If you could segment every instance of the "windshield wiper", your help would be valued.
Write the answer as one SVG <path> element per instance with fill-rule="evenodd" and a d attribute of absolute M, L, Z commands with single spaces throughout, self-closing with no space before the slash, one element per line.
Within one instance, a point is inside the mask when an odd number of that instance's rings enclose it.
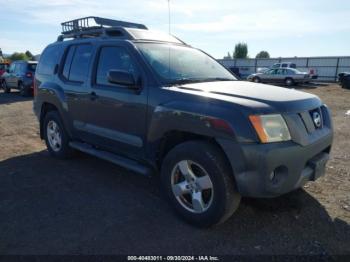
<path fill-rule="evenodd" d="M 202 82 L 217 81 L 233 81 L 234 79 L 227 78 L 217 77 L 212 77 L 214 78 L 210 78 L 202 79 Z"/>
<path fill-rule="evenodd" d="M 232 81 L 235 79 L 223 78 L 218 77 L 214 78 L 183 78 L 177 79 L 170 83 L 172 85 L 178 85 L 192 83 L 210 82 L 211 81 Z"/>
<path fill-rule="evenodd" d="M 168 84 L 173 85 L 178 85 L 191 83 L 195 83 L 202 82 L 202 80 L 201 79 L 187 78 L 178 78 L 180 79 L 176 79 Z"/>

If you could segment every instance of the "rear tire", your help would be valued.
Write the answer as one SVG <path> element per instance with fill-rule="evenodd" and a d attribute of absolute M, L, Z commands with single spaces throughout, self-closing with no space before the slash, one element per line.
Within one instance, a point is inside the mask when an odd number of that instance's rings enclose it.
<path fill-rule="evenodd" d="M 65 159 L 71 157 L 74 151 L 69 145 L 70 139 L 68 134 L 64 127 L 63 123 L 57 111 L 49 111 L 45 116 L 43 126 L 44 137 L 48 151 L 53 156 L 61 159 Z"/>
<path fill-rule="evenodd" d="M 23 83 L 19 83 L 19 87 L 18 85 L 20 91 L 20 95 L 24 97 L 26 97 L 30 96 L 30 92 L 29 88 L 24 86 Z"/>
<path fill-rule="evenodd" d="M 5 93 L 10 93 L 11 92 L 11 88 L 9 87 L 8 86 L 5 79 L 4 81 L 3 79 L 3 88 Z"/>
<path fill-rule="evenodd" d="M 189 141 L 176 146 L 166 156 L 162 164 L 161 175 L 162 186 L 169 200 L 180 216 L 190 223 L 202 227 L 209 227 L 224 222 L 235 212 L 239 205 L 241 197 L 237 191 L 233 175 L 230 167 L 222 153 L 217 147 L 207 142 L 197 141 Z"/>

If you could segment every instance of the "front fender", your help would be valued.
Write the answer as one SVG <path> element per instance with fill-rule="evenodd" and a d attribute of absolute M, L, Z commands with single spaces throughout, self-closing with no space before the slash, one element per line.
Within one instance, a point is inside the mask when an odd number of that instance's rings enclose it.
<path fill-rule="evenodd" d="M 226 108 L 219 105 L 208 103 L 198 103 L 191 101 L 171 101 L 171 102 L 164 104 L 155 107 L 150 117 L 148 132 L 148 141 L 151 143 L 155 142 L 163 137 L 168 131 L 181 131 L 215 138 L 230 139 L 236 141 L 251 141 L 251 135 L 248 139 L 250 127 L 244 117 L 239 110 L 234 110 L 234 108 Z M 213 120 L 218 120 L 219 125 L 216 125 Z"/>

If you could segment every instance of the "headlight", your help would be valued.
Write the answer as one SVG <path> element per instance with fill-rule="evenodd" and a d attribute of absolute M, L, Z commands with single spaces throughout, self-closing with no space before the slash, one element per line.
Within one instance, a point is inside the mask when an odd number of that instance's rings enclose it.
<path fill-rule="evenodd" d="M 277 114 L 273 114 L 269 115 L 254 115 L 248 116 L 257 133 L 262 143 L 276 142 L 292 140 L 291 139 L 290 133 L 285 121 L 281 115 Z"/>

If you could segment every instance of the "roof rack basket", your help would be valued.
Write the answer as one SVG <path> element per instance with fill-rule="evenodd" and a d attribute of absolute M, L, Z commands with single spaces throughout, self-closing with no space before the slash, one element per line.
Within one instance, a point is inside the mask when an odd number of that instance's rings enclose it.
<path fill-rule="evenodd" d="M 89 16 L 90 17 L 86 17 L 73 20 L 61 23 L 62 27 L 62 34 L 64 35 L 80 33 L 86 31 L 112 27 L 125 27 L 130 28 L 147 29 L 146 25 L 141 24 L 128 22 L 109 19 L 99 17 Z"/>

